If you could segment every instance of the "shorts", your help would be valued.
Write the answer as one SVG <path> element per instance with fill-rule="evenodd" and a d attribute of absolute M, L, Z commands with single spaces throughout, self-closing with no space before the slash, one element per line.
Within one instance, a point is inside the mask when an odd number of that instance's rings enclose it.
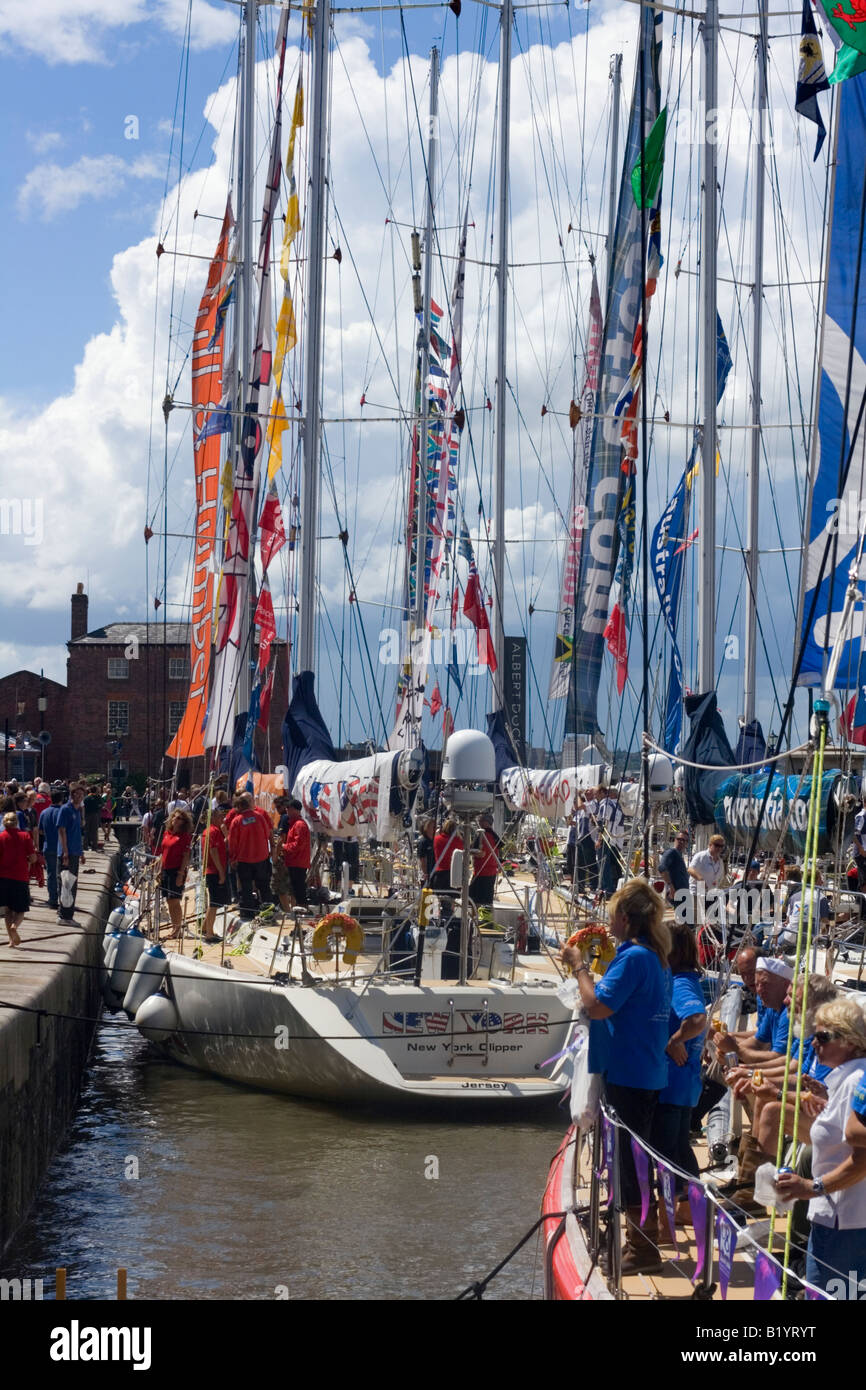
<path fill-rule="evenodd" d="M 31 901 L 28 883 L 7 878 L 0 878 L 0 907 L 7 909 L 16 914 L 26 913 L 30 909 Z"/>
<path fill-rule="evenodd" d="M 227 878 L 221 884 L 217 873 L 206 874 L 206 882 L 208 893 L 209 906 L 228 906 L 231 901 L 230 885 Z"/>
<path fill-rule="evenodd" d="M 167 899 L 180 899 L 185 891 L 185 883 L 178 888 L 177 881 L 178 869 L 163 870 L 161 881 L 161 888 L 162 896 Z"/>
<path fill-rule="evenodd" d="M 289 893 L 291 884 L 287 867 L 282 858 L 278 857 L 272 866 L 271 890 L 274 895 L 281 897 Z"/>

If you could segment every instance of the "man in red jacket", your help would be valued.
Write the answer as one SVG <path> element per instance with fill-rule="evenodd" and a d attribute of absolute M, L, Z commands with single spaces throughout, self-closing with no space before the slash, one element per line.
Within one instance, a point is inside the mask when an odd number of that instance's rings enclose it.
<path fill-rule="evenodd" d="M 228 847 L 230 862 L 237 872 L 240 896 L 240 917 L 245 920 L 251 920 L 261 908 L 270 901 L 270 864 L 272 825 L 265 811 L 255 807 L 251 794 L 244 793 L 234 798 L 234 806 L 237 813 L 228 827 Z"/>
<path fill-rule="evenodd" d="M 283 856 L 295 901 L 298 906 L 307 906 L 307 872 L 311 863 L 311 840 L 310 829 L 302 817 L 302 804 L 296 800 L 291 800 L 286 813 L 287 823 L 283 845 Z"/>

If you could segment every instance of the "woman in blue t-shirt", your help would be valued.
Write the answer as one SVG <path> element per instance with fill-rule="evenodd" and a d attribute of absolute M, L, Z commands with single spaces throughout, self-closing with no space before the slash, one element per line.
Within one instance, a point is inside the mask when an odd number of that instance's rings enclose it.
<path fill-rule="evenodd" d="M 605 1101 L 631 1133 L 649 1142 L 658 1094 L 667 1083 L 667 1055 L 672 978 L 667 963 L 671 941 L 670 931 L 663 919 L 665 902 L 645 879 L 635 877 L 613 895 L 609 903 L 608 927 L 619 944 L 615 956 L 603 978 L 596 985 L 590 968 L 582 962 L 579 949 L 566 946 L 562 960 L 574 968 L 583 1007 L 590 1020 L 589 1070 L 603 1075 Z M 658 1248 L 640 1230 L 640 1192 L 627 1133 L 620 1131 L 620 1182 L 627 1213 L 627 1248 L 623 1256 L 622 1273 L 645 1271 L 659 1267 Z"/>
<path fill-rule="evenodd" d="M 707 1024 L 706 1007 L 701 987 L 697 946 L 694 931 L 685 923 L 675 923 L 671 929 L 672 944 L 669 961 L 672 977 L 672 997 L 669 1021 L 670 1035 L 667 1042 L 667 1083 L 659 1095 L 653 1119 L 651 1142 L 653 1148 L 676 1167 L 699 1179 L 700 1171 L 690 1143 L 691 1113 L 701 1093 L 701 1059 Z M 666 1213 L 660 1204 L 659 1217 L 662 1232 L 667 1229 Z M 677 1181 L 677 1195 L 682 1199 L 686 1197 L 685 1181 Z M 687 1202 L 677 1213 L 677 1218 L 689 1219 Z"/>

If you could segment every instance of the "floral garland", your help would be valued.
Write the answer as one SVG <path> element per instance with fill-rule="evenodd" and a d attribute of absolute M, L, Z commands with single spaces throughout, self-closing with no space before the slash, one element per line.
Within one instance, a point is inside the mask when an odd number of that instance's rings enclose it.
<path fill-rule="evenodd" d="M 614 958 L 616 951 L 615 943 L 604 925 L 598 922 L 592 922 L 577 931 L 568 939 L 567 946 L 577 948 L 581 952 L 584 962 L 590 966 L 596 974 L 603 975 L 608 963 Z"/>

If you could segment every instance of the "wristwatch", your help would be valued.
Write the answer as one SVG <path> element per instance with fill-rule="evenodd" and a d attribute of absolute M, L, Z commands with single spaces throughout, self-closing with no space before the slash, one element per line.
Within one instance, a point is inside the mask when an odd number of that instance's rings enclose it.
<path fill-rule="evenodd" d="M 821 1196 L 826 1195 L 824 1181 L 819 1178 L 815 1178 L 812 1183 L 812 1192 L 814 1196 Z"/>
<path fill-rule="evenodd" d="M 588 973 L 592 973 L 589 966 L 583 961 L 574 971 L 576 977 L 581 971 L 585 971 Z"/>

